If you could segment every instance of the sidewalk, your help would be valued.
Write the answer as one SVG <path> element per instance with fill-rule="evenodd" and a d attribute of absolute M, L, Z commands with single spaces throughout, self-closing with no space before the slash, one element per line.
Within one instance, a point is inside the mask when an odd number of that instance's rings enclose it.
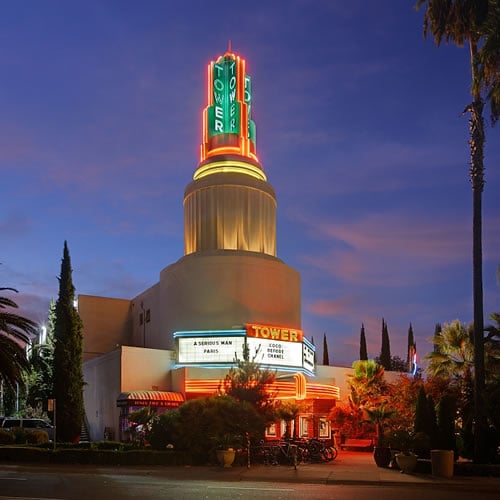
<path fill-rule="evenodd" d="M 500 478 L 469 476 L 455 476 L 451 478 L 436 477 L 431 474 L 403 474 L 399 470 L 382 468 L 377 467 L 371 452 L 341 451 L 336 459 L 331 462 L 316 464 L 300 464 L 295 471 L 294 466 L 266 466 L 258 464 L 249 467 L 235 466 L 230 468 L 216 467 L 182 467 L 166 468 L 161 471 L 161 475 L 170 477 L 220 481 L 253 481 L 276 482 L 295 482 L 315 484 L 325 484 L 338 485 L 353 484 L 399 486 L 410 486 L 415 487 L 422 486 L 454 489 L 457 488 L 474 491 L 489 491 L 500 492 Z"/>

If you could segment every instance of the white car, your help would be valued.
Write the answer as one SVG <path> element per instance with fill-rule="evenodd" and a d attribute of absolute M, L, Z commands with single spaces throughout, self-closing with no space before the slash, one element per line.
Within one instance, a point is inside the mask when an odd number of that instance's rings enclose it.
<path fill-rule="evenodd" d="M 1 423 L 1 428 L 8 430 L 19 427 L 29 430 L 43 430 L 47 432 L 49 440 L 53 440 L 54 434 L 54 430 L 53 426 L 49 423 L 42 419 L 36 418 L 27 418 L 5 417 Z"/>

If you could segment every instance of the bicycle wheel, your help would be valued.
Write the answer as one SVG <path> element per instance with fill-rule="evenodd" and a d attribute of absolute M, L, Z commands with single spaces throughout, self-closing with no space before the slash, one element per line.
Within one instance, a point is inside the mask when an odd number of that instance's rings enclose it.
<path fill-rule="evenodd" d="M 332 460 L 335 460 L 337 458 L 338 452 L 337 448 L 335 446 L 331 446 L 330 448 L 332 453 Z"/>
<path fill-rule="evenodd" d="M 323 461 L 329 461 L 333 460 L 333 453 L 330 447 L 324 447 L 321 451 L 321 457 Z"/>

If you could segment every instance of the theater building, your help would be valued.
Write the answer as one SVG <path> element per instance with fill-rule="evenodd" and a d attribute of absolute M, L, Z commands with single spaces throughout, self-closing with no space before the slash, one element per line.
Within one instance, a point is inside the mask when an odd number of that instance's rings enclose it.
<path fill-rule="evenodd" d="M 199 163 L 184 193 L 184 256 L 160 271 L 158 282 L 131 300 L 83 295 L 78 297 L 78 309 L 84 325 L 84 363 L 86 419 L 91 439 L 102 439 L 105 431 L 116 439 L 123 439 L 129 412 L 141 406 L 151 405 L 164 410 L 175 408 L 187 400 L 216 393 L 221 381 L 237 357 L 241 358 L 245 342 L 251 354 L 264 367 L 276 370 L 276 383 L 271 389 L 278 399 L 301 401 L 305 408 L 297 423 L 297 433 L 303 436 L 331 437 L 326 417 L 340 395 L 340 385 L 344 384 L 346 368 L 316 366 L 315 348 L 301 328 L 301 286 L 299 273 L 280 259 L 276 251 L 276 195 L 257 156 L 256 126 L 252 118 L 252 81 L 246 70 L 246 61 L 230 50 L 207 66 L 207 102 L 203 114 L 203 127 Z M 279 437 L 284 427 L 278 423 L 267 431 L 270 437 Z"/>

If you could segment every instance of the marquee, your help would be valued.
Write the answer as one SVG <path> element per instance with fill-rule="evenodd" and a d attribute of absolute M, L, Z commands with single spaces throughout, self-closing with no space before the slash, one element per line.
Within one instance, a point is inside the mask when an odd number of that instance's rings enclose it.
<path fill-rule="evenodd" d="M 315 367 L 314 359 L 315 349 L 314 345 L 304 338 L 302 330 L 290 328 L 267 325 L 248 324 L 244 330 L 185 331 L 173 333 L 177 348 L 177 366 L 229 367 L 235 364 L 238 359 L 242 359 L 244 344 L 248 346 L 250 359 L 254 360 L 265 367 L 288 371 L 299 371 L 313 376 Z"/>

